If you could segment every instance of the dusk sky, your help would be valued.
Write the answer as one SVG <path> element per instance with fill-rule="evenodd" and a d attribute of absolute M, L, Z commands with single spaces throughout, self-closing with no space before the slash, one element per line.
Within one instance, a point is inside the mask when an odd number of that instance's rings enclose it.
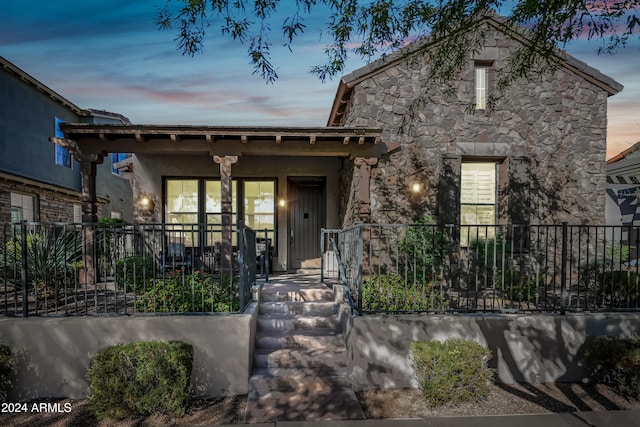
<path fill-rule="evenodd" d="M 308 72 L 312 66 L 322 64 L 325 59 L 323 49 L 330 41 L 328 36 L 320 36 L 328 17 L 317 13 L 305 19 L 305 35 L 294 42 L 293 53 L 280 46 L 278 26 L 274 26 L 273 57 L 280 79 L 268 86 L 258 75 L 253 75 L 245 47 L 221 36 L 215 27 L 209 29 L 205 52 L 194 57 L 184 56 L 176 50 L 175 31 L 159 31 L 154 24 L 155 11 L 164 5 L 165 0 L 82 0 L 31 0 L 27 2 L 5 2 L 0 10 L 0 55 L 80 107 L 107 110 L 125 115 L 136 124 L 163 124 L 325 126 L 339 79 L 323 83 Z M 597 41 L 577 40 L 567 47 L 568 52 L 624 85 L 624 91 L 609 98 L 608 158 L 640 140 L 640 40 L 636 36 L 625 49 L 614 55 L 597 56 Z M 365 64 L 355 57 L 347 65 L 347 73 Z"/>

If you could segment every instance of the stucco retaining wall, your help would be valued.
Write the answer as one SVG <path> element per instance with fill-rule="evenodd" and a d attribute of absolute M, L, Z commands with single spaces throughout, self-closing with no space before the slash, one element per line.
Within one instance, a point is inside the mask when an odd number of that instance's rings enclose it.
<path fill-rule="evenodd" d="M 0 342 L 8 344 L 18 359 L 17 380 L 8 397 L 9 401 L 21 401 L 34 398 L 55 397 L 85 398 L 88 386 L 86 375 L 89 365 L 89 355 L 107 346 L 138 341 L 165 340 L 180 340 L 192 344 L 194 348 L 194 366 L 192 376 L 192 385 L 197 396 L 207 397 L 227 395 L 246 394 L 251 368 L 257 313 L 257 308 L 254 302 L 243 314 L 223 315 L 108 317 L 22 318 L 0 320 Z"/>
<path fill-rule="evenodd" d="M 410 362 L 409 351 L 410 343 L 415 340 L 444 340 L 451 337 L 457 337 L 473 340 L 489 347 L 495 356 L 489 365 L 497 370 L 498 380 L 504 383 L 557 381 L 562 382 L 574 382 L 586 380 L 585 371 L 582 365 L 585 337 L 602 335 L 628 337 L 640 334 L 640 313 L 630 314 L 572 314 L 564 316 L 556 315 L 461 315 L 373 316 L 351 317 L 347 308 L 342 313 L 342 317 L 354 391 L 374 388 L 417 387 Z"/>

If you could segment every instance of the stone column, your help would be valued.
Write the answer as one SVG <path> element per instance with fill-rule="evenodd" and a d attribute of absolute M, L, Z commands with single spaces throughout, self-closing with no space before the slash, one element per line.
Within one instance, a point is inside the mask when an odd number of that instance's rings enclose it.
<path fill-rule="evenodd" d="M 232 182 L 231 165 L 237 163 L 239 157 L 235 156 L 214 156 L 214 162 L 220 164 L 221 192 L 222 228 L 221 261 L 221 270 L 231 273 L 233 270 L 232 244 L 231 246 L 232 238 Z"/>
<path fill-rule="evenodd" d="M 377 164 L 377 158 L 367 158 L 359 157 L 354 160 L 355 167 L 358 167 L 359 179 L 359 184 L 357 193 L 357 197 L 360 205 L 358 214 L 360 222 L 366 224 L 371 223 L 371 166 Z M 363 259 L 362 271 L 365 272 L 369 271 L 370 259 L 369 261 L 370 227 L 366 227 L 362 229 L 363 249 Z"/>

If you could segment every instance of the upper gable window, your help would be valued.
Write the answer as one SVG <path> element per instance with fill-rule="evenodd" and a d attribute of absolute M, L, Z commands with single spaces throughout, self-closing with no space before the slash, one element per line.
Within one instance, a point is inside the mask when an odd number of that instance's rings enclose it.
<path fill-rule="evenodd" d="M 68 149 L 55 145 L 55 164 L 69 168 L 72 168 L 71 155 Z M 60 128 L 60 124 L 64 122 L 64 121 L 56 117 L 55 120 L 55 137 L 60 138 L 64 138 L 64 135 Z"/>
<path fill-rule="evenodd" d="M 490 73 L 493 65 L 491 61 L 475 61 L 474 65 L 475 73 L 475 110 L 483 110 L 487 109 L 490 86 Z"/>

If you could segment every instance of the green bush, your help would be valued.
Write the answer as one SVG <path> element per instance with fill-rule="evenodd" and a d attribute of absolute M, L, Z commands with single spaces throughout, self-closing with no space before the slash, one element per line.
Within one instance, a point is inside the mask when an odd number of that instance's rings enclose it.
<path fill-rule="evenodd" d="M 640 399 L 640 337 L 625 339 L 601 336 L 588 339 L 585 345 L 585 359 L 590 375 L 596 382 L 611 385 L 621 394 L 629 398 Z"/>
<path fill-rule="evenodd" d="M 447 252 L 448 248 L 446 237 L 437 227 L 430 216 L 425 216 L 417 221 L 416 223 L 408 226 L 402 238 L 399 242 L 399 250 L 402 257 L 408 266 L 407 277 L 418 282 L 425 281 L 432 273 L 432 269 L 442 264 Z"/>
<path fill-rule="evenodd" d="M 430 283 L 413 282 L 395 273 L 390 273 L 383 275 L 368 276 L 363 281 L 362 302 L 363 310 L 372 312 L 379 311 L 391 311 L 398 312 L 443 310 L 449 308 L 448 302 L 445 298 L 442 290 Z"/>
<path fill-rule="evenodd" d="M 0 344 L 0 401 L 4 402 L 6 399 L 8 390 L 12 382 L 11 380 L 12 378 L 14 366 L 14 359 L 11 351 L 9 347 L 3 344 Z"/>
<path fill-rule="evenodd" d="M 153 258 L 149 256 L 145 257 L 141 256 L 130 256 L 117 261 L 116 266 L 116 284 L 119 289 L 134 289 L 138 290 L 142 289 L 146 282 L 153 278 L 155 269 Z"/>
<path fill-rule="evenodd" d="M 591 287 L 597 304 L 601 301 L 603 297 L 607 300 L 609 306 L 618 307 L 637 307 L 639 300 L 639 288 L 638 283 L 640 276 L 636 271 L 623 271 L 618 270 L 601 272 L 596 274 L 595 281 Z"/>
<path fill-rule="evenodd" d="M 193 365 L 193 347 L 189 344 L 177 341 L 163 342 L 154 341 L 115 345 L 101 350 L 92 356 L 87 378 L 90 382 L 88 396 L 92 407 L 99 418 L 107 418 L 120 419 L 158 413 L 179 416 L 184 415 L 188 403 L 190 378 Z"/>
<path fill-rule="evenodd" d="M 435 406 L 447 403 L 455 404 L 466 401 L 480 401 L 488 395 L 494 372 L 487 365 L 488 361 L 492 356 L 491 350 L 473 341 L 453 338 L 443 342 L 433 341 L 418 341 L 412 342 L 410 349 L 415 373 L 425 398 L 430 405 Z"/>
<path fill-rule="evenodd" d="M 136 311 L 141 312 L 158 312 L 173 313 L 196 312 L 229 312 L 238 311 L 240 303 L 238 281 L 236 280 L 232 283 L 227 279 L 223 280 L 215 279 L 210 276 L 199 271 L 188 274 L 177 271 L 166 278 L 149 283 L 145 293 L 140 295 L 136 299 Z"/>

